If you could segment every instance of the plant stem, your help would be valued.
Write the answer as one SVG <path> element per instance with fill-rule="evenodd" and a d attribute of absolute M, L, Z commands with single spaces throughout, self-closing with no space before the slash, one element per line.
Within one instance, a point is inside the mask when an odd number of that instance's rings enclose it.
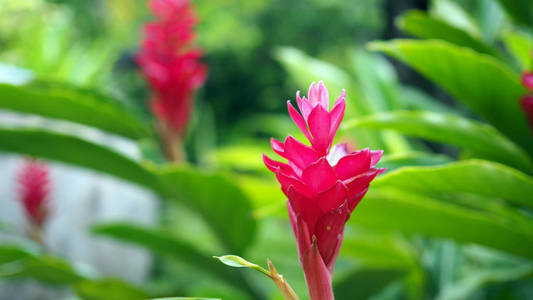
<path fill-rule="evenodd" d="M 268 258 L 267 261 L 270 273 L 270 277 L 278 287 L 281 292 L 286 300 L 299 300 L 298 296 L 296 295 L 294 291 L 288 283 L 287 283 L 282 275 L 278 273 L 271 261 Z"/>

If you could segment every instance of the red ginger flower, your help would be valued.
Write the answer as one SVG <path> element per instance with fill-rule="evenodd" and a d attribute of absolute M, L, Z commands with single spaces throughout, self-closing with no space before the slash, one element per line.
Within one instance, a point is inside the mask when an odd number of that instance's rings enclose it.
<path fill-rule="evenodd" d="M 37 161 L 33 159 L 27 159 L 22 166 L 17 176 L 19 200 L 23 206 L 27 217 L 36 226 L 41 227 L 48 216 L 47 201 L 49 193 L 49 170 L 46 164 Z"/>
<path fill-rule="evenodd" d="M 523 72 L 522 75 L 522 83 L 530 92 L 530 93 L 523 96 L 521 100 L 521 105 L 529 120 L 530 126 L 532 129 L 533 127 L 533 73 L 527 72 Z"/>
<path fill-rule="evenodd" d="M 191 103 L 194 93 L 205 81 L 207 68 L 199 60 L 203 54 L 197 49 L 191 49 L 189 44 L 194 38 L 193 26 L 197 22 L 188 0 L 152 0 L 149 5 L 157 20 L 144 25 L 145 38 L 142 44 L 141 50 L 136 59 L 140 66 L 153 91 L 152 102 L 152 110 L 157 117 L 162 120 L 174 131 L 180 135 L 183 135 L 191 113 Z"/>
<path fill-rule="evenodd" d="M 332 143 L 344 115 L 345 105 L 345 94 L 344 90 L 330 111 L 328 91 L 323 83 L 311 84 L 308 94 L 308 99 L 297 93 L 296 98 L 301 114 L 287 101 L 290 116 L 312 145 L 307 146 L 289 135 L 283 143 L 274 139 L 271 140 L 272 149 L 283 158 L 287 159 L 287 163 L 275 161 L 263 154 L 263 160 L 268 169 L 275 173 L 283 191 L 288 199 L 287 203 L 289 215 L 294 233 L 297 240 L 300 262 L 303 268 L 311 298 L 313 300 L 334 299 L 331 287 L 331 279 L 336 259 L 342 243 L 344 227 L 352 212 L 367 191 L 370 183 L 377 175 L 386 170 L 374 167 L 384 152 L 366 149 L 349 153 L 346 144 L 339 144 L 332 147 Z"/>

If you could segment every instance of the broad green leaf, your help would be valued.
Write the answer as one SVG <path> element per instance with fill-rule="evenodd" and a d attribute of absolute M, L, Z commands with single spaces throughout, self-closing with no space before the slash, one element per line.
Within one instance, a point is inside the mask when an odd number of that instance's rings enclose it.
<path fill-rule="evenodd" d="M 357 266 L 360 267 L 364 264 L 364 268 L 381 269 L 391 268 L 395 269 L 408 269 L 413 267 L 418 264 L 418 255 L 417 250 L 404 238 L 391 234 L 385 234 L 371 230 L 366 230 L 358 227 L 353 230 L 346 230 L 342 247 L 340 251 L 340 256 L 342 260 L 353 259 L 357 261 Z"/>
<path fill-rule="evenodd" d="M 21 278 L 31 278 L 45 283 L 62 285 L 67 284 L 74 284 L 85 277 L 75 270 L 65 261 L 56 257 L 50 256 L 36 256 L 6 264 L 0 266 L 0 278 L 12 279 Z"/>
<path fill-rule="evenodd" d="M 363 226 L 370 228 L 407 234 L 421 234 L 433 237 L 447 238 L 466 243 L 475 243 L 508 252 L 520 256 L 533 258 L 531 247 L 533 243 L 533 232 L 522 227 L 516 227 L 514 223 L 500 216 L 490 213 L 463 207 L 442 201 L 437 198 L 401 189 L 389 187 L 385 188 L 373 185 L 366 196 L 357 208 L 348 224 Z M 413 182 L 419 178 L 409 178 Z M 400 173 L 403 169 L 395 172 Z"/>
<path fill-rule="evenodd" d="M 12 152 L 22 154 L 40 157 L 83 167 L 109 174 L 117 177 L 152 189 L 157 191 L 158 187 L 158 183 L 155 175 L 147 169 L 136 162 L 122 155 L 107 148 L 73 136 L 37 129 L 10 129 L 0 128 L 0 151 Z"/>
<path fill-rule="evenodd" d="M 256 292 L 247 283 L 239 272 L 233 272 L 227 268 L 213 261 L 210 254 L 204 253 L 186 242 L 179 239 L 168 232 L 160 229 L 153 229 L 142 227 L 138 225 L 123 223 L 100 224 L 92 227 L 92 232 L 99 235 L 105 236 L 146 248 L 158 254 L 176 258 L 185 263 L 203 272 L 216 277 L 220 280 L 224 281 L 237 288 L 244 290 L 253 296 L 257 296 Z"/>
<path fill-rule="evenodd" d="M 169 297 L 165 298 L 154 298 L 150 300 L 220 300 L 222 299 L 214 298 L 206 298 L 188 297 Z"/>
<path fill-rule="evenodd" d="M 400 102 L 400 91 L 395 71 L 392 65 L 382 57 L 376 55 L 363 50 L 352 52 L 351 58 L 352 64 L 361 88 L 361 93 L 362 97 L 355 99 L 353 97 L 349 104 L 354 105 L 358 105 L 355 102 L 361 103 L 373 113 L 397 109 L 404 107 L 404 103 Z M 386 146 L 385 148 L 388 153 L 404 153 L 409 152 L 410 146 L 406 139 L 394 132 L 382 132 L 382 143 Z"/>
<path fill-rule="evenodd" d="M 334 282 L 334 293 L 336 298 L 341 299 L 367 299 L 381 291 L 387 286 L 393 282 L 400 279 L 407 274 L 406 269 L 363 269 L 361 270 L 357 270 L 340 278 L 336 278 Z"/>
<path fill-rule="evenodd" d="M 477 53 L 467 48 L 461 47 L 439 40 L 395 40 L 388 42 L 376 42 L 369 44 L 370 48 L 390 55 L 407 64 L 439 85 L 453 96 L 489 122 L 516 143 L 520 145 L 528 152 L 533 153 L 533 139 L 524 114 L 521 110 L 518 102 L 526 91 L 521 85 L 518 74 L 514 72 L 508 67 L 494 58 L 486 55 Z"/>
<path fill-rule="evenodd" d="M 72 136 L 40 130 L 24 129 L 0 129 L 0 151 L 5 151 L 46 158 L 87 168 L 109 174 L 128 181 L 142 185 L 167 198 L 176 199 L 183 202 L 201 214 L 227 249 L 236 253 L 242 253 L 253 237 L 256 230 L 256 223 L 251 214 L 251 205 L 248 198 L 237 185 L 224 175 L 218 174 L 208 174 L 185 167 L 170 167 L 157 174 L 140 164 L 128 158 L 107 148 Z"/>
<path fill-rule="evenodd" d="M 516 170 L 500 164 L 479 160 L 469 160 L 446 165 L 427 167 L 405 167 L 378 177 L 373 184 L 374 187 L 393 187 L 405 190 L 415 191 L 425 193 L 466 193 L 505 200 L 510 203 L 526 207 L 533 207 L 533 178 L 522 173 Z"/>
<path fill-rule="evenodd" d="M 518 62 L 520 70 L 529 70 L 533 67 L 532 62 L 533 41 L 533 37 L 525 32 L 514 31 L 506 33 L 503 37 L 505 44 L 507 48 L 514 56 Z"/>
<path fill-rule="evenodd" d="M 435 98 L 418 89 L 408 86 L 404 85 L 400 87 L 400 96 L 407 109 L 420 110 L 442 113 L 460 113 L 452 107 L 444 104 Z"/>
<path fill-rule="evenodd" d="M 27 247 L 22 247 L 21 245 L 9 244 L 0 245 L 0 264 L 8 263 L 33 256 L 37 254 L 37 249 L 31 249 Z"/>
<path fill-rule="evenodd" d="M 403 154 L 395 155 L 387 155 L 383 156 L 380 160 L 377 165 L 378 167 L 387 169 L 389 172 L 397 169 L 402 167 L 411 166 L 433 166 L 440 165 L 452 162 L 453 160 L 446 156 L 442 155 L 430 154 L 423 152 L 414 152 L 412 153 Z"/>
<path fill-rule="evenodd" d="M 362 49 L 353 51 L 350 56 L 351 63 L 359 84 L 362 96 L 363 94 L 365 99 L 353 99 L 356 101 L 364 102 L 364 105 L 368 107 L 370 113 L 386 111 L 393 109 L 400 109 L 403 104 L 398 102 L 398 87 L 399 89 L 398 79 L 393 66 L 384 58 L 368 51 Z"/>
<path fill-rule="evenodd" d="M 307 87 L 313 82 L 317 82 L 322 79 L 328 88 L 330 94 L 330 98 L 336 98 L 343 88 L 352 88 L 352 83 L 349 75 L 343 70 L 334 65 L 314 58 L 307 55 L 298 49 L 289 47 L 279 47 L 275 53 L 275 58 L 284 66 L 297 82 L 299 86 L 303 86 L 302 92 L 305 96 L 307 93 Z"/>
<path fill-rule="evenodd" d="M 384 113 L 358 119 L 345 123 L 343 128 L 346 130 L 353 128 L 361 127 L 394 130 L 402 133 L 435 141 L 455 145 L 471 152 L 473 156 L 496 161 L 510 165 L 529 172 L 533 171 L 533 164 L 525 151 L 510 141 L 491 126 L 464 118 L 453 115 L 448 115 L 428 112 L 406 111 L 396 111 L 398 112 Z"/>
<path fill-rule="evenodd" d="M 99 280 L 84 280 L 79 282 L 74 285 L 74 290 L 79 297 L 85 300 L 142 300 L 147 299 L 148 295 L 144 291 L 125 282 L 117 279 L 101 279 Z"/>
<path fill-rule="evenodd" d="M 428 39 L 438 39 L 446 41 L 459 46 L 469 47 L 478 52 L 496 56 L 500 55 L 492 48 L 468 33 L 460 29 L 449 24 L 442 20 L 432 17 L 421 11 L 413 10 L 401 15 L 396 21 L 397 26 L 402 30 L 417 37 Z"/>
<path fill-rule="evenodd" d="M 512 18 L 517 22 L 523 25 L 526 25 L 533 28 L 533 2 L 529 0 L 497 0 L 501 5 Z"/>
<path fill-rule="evenodd" d="M 533 276 L 533 266 L 530 264 L 523 264 L 525 265 L 504 269 L 503 268 L 492 270 L 482 270 L 471 272 L 458 282 L 443 288 L 436 299 L 441 300 L 453 300 L 468 299 L 472 298 L 473 294 L 481 288 L 489 285 L 493 283 L 510 282 L 525 278 L 529 278 Z"/>
<path fill-rule="evenodd" d="M 233 255 L 226 255 L 222 256 L 215 256 L 213 257 L 219 260 L 219 261 L 228 266 L 242 268 L 250 268 L 258 271 L 270 277 L 270 272 L 258 265 L 250 262 L 246 260 L 239 256 Z"/>
<path fill-rule="evenodd" d="M 174 166 L 162 170 L 159 175 L 166 195 L 171 198 L 176 198 L 201 214 L 213 230 L 227 250 L 237 253 L 243 253 L 255 235 L 256 229 L 256 222 L 252 216 L 252 207 L 249 199 L 239 186 L 235 184 L 235 180 L 221 173 L 209 173 L 198 171 L 188 167 Z"/>
<path fill-rule="evenodd" d="M 455 27 L 459 28 L 473 36 L 481 36 L 481 32 L 478 25 L 475 20 L 457 1 L 451 0 L 432 0 L 430 8 L 430 15 L 443 20 Z"/>
<path fill-rule="evenodd" d="M 24 113 L 37 114 L 46 117 L 70 121 L 94 127 L 115 134 L 130 138 L 137 139 L 148 135 L 148 131 L 144 124 L 135 116 L 111 101 L 99 101 L 94 99 L 91 94 L 73 95 L 70 91 L 60 92 L 44 91 L 29 87 L 0 84 L 0 109 L 6 109 Z"/>

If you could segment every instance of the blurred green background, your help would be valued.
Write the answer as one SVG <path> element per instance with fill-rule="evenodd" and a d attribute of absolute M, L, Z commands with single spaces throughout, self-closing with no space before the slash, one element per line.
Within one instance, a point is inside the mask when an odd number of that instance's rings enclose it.
<path fill-rule="evenodd" d="M 142 152 L 138 160 L 129 159 L 101 145 L 43 128 L 15 129 L 2 125 L 0 132 L 0 151 L 35 156 L 105 173 L 154 191 L 161 207 L 156 226 L 147 227 L 128 223 L 90 224 L 87 231 L 146 249 L 155 256 L 146 281 L 130 283 L 100 275 L 77 274 L 62 258 L 46 255 L 46 251 L 6 243 L 0 250 L 0 287 L 28 279 L 72 291 L 67 299 L 129 299 L 170 296 L 197 296 L 230 299 L 283 299 L 272 283 L 252 270 L 232 269 L 212 260 L 211 255 L 237 254 L 261 265 L 269 257 L 303 299 L 307 299 L 304 277 L 299 268 L 295 243 L 287 218 L 283 193 L 261 162 L 261 152 L 269 153 L 269 137 L 282 139 L 289 133 L 299 137 L 286 112 L 286 103 L 300 89 L 305 95 L 310 82 L 324 80 L 333 100 L 346 88 L 347 112 L 338 140 L 347 141 L 358 148 L 385 149 L 381 166 L 390 170 L 370 186 L 371 190 L 347 224 L 344 244 L 335 270 L 334 283 L 336 299 L 533 299 L 533 140 L 518 101 L 526 91 L 520 84 L 519 73 L 531 68 L 533 5 L 530 0 L 375 0 L 361 1 L 327 0 L 192 0 L 198 19 L 196 44 L 203 49 L 209 72 L 205 86 L 196 95 L 195 110 L 186 139 L 188 166 L 170 166 L 162 155 L 148 106 L 149 91 L 133 59 L 142 38 L 141 25 L 152 18 L 144 0 L 0 0 L 0 82 L 0 109 L 80 123 L 129 140 Z"/>

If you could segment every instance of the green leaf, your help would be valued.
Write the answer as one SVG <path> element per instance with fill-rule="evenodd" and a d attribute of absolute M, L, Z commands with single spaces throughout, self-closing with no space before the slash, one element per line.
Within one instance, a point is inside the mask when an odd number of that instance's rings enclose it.
<path fill-rule="evenodd" d="M 404 85 L 400 87 L 400 93 L 401 101 L 405 104 L 407 109 L 420 110 L 442 113 L 459 113 L 450 106 L 444 104 L 435 98 L 424 92 L 418 89 Z"/>
<path fill-rule="evenodd" d="M 101 279 L 99 280 L 84 280 L 75 284 L 74 289 L 77 295 L 84 300 L 145 300 L 148 296 L 144 291 L 125 282 L 117 279 Z"/>
<path fill-rule="evenodd" d="M 358 206 L 356 211 L 349 224 L 368 227 L 377 230 L 382 230 L 407 234 L 420 234 L 442 238 L 447 238 L 466 243 L 476 243 L 525 257 L 533 258 L 531 247 L 533 243 L 533 232 L 522 227 L 518 227 L 508 219 L 491 213 L 462 207 L 448 202 L 442 201 L 436 196 L 426 195 L 391 187 L 378 187 L 374 183 L 368 193 Z M 410 178 L 410 181 L 415 182 L 419 178 Z M 394 172 L 400 174 L 405 168 Z"/>
<path fill-rule="evenodd" d="M 500 164 L 479 160 L 469 160 L 446 165 L 429 167 L 405 167 L 377 178 L 373 184 L 374 187 L 392 187 L 424 193 L 466 193 L 499 199 L 503 199 L 510 203 L 521 206 L 533 208 L 533 178 L 522 173 L 516 170 Z"/>
<path fill-rule="evenodd" d="M 187 297 L 170 297 L 166 298 L 154 298 L 150 300 L 220 300 L 222 299 L 214 298 L 205 298 Z"/>
<path fill-rule="evenodd" d="M 249 268 L 254 269 L 264 274 L 265 275 L 270 277 L 270 272 L 258 265 L 250 262 L 246 260 L 239 256 L 233 255 L 225 255 L 223 256 L 214 256 L 214 258 L 217 258 L 221 262 L 226 265 L 233 267 L 244 268 Z"/>
<path fill-rule="evenodd" d="M 26 278 L 31 278 L 45 283 L 54 284 L 72 284 L 85 278 L 69 265 L 68 263 L 61 259 L 51 256 L 39 256 L 37 257 L 32 257 L 0 266 L 0 276 L 7 279 Z"/>
<path fill-rule="evenodd" d="M 153 171 L 126 157 L 107 148 L 72 136 L 33 129 L 0 129 L 0 151 L 5 151 L 46 158 L 79 166 L 106 173 L 128 181 L 142 185 L 167 198 L 179 200 L 200 213 L 211 227 L 227 250 L 237 253 L 242 253 L 253 238 L 256 231 L 256 222 L 252 217 L 250 200 L 238 186 L 229 178 L 221 174 L 213 174 L 205 173 L 186 167 L 170 167 L 157 174 Z"/>
<path fill-rule="evenodd" d="M 387 286 L 393 282 L 400 279 L 407 274 L 406 269 L 364 269 L 360 270 L 357 270 L 348 275 L 346 275 L 341 278 L 337 278 L 334 283 L 334 293 L 336 298 L 341 299 L 368 299 L 372 296 L 381 291 Z"/>
<path fill-rule="evenodd" d="M 441 290 L 438 296 L 438 300 L 453 300 L 468 299 L 472 298 L 473 294 L 481 288 L 492 283 L 511 282 L 526 278 L 529 278 L 533 276 L 533 267 L 530 263 L 522 266 L 517 266 L 513 268 L 490 270 L 481 270 L 473 272 L 458 282 L 447 286 Z"/>
<path fill-rule="evenodd" d="M 37 249 L 31 249 L 28 247 L 23 247 L 19 245 L 9 244 L 0 245 L 0 264 L 2 264 L 11 262 L 27 258 L 33 256 L 37 254 Z"/>
<path fill-rule="evenodd" d="M 504 38 L 503 36 L 506 47 L 512 53 L 518 62 L 520 70 L 528 70 L 532 68 L 532 60 L 531 53 L 533 49 L 533 37 L 523 32 L 515 31 L 504 34 Z"/>
<path fill-rule="evenodd" d="M 203 272 L 216 277 L 220 280 L 224 281 L 233 286 L 243 290 L 255 297 L 255 292 L 242 277 L 241 273 L 237 272 L 233 272 L 213 261 L 210 254 L 204 253 L 191 245 L 171 235 L 170 233 L 160 229 L 154 229 L 142 227 L 138 225 L 123 223 L 112 223 L 93 226 L 91 230 L 96 234 L 113 238 L 122 241 L 143 247 L 158 254 L 176 258 L 185 263 Z"/>
<path fill-rule="evenodd" d="M 40 157 L 80 166 L 112 175 L 117 177 L 152 189 L 158 191 L 158 183 L 155 175 L 147 169 L 136 162 L 106 147 L 95 144 L 73 136 L 36 129 L 10 129 L 0 128 L 0 151 L 4 151 Z"/>
<path fill-rule="evenodd" d="M 523 25 L 526 25 L 532 27 L 533 25 L 533 2 L 528 0 L 497 0 L 501 5 L 512 18 L 517 22 Z"/>
<path fill-rule="evenodd" d="M 275 52 L 275 57 L 289 72 L 300 86 L 305 87 L 304 94 L 308 91 L 306 89 L 310 84 L 312 82 L 317 82 L 322 79 L 331 93 L 339 93 L 344 88 L 351 86 L 351 80 L 349 75 L 343 70 L 334 65 L 314 58 L 307 55 L 298 49 L 290 47 L 278 47 Z M 337 95 L 330 95 L 330 97 L 337 97 Z"/>
<path fill-rule="evenodd" d="M 67 91 L 62 93 L 57 91 L 52 92 L 48 92 L 28 87 L 18 87 L 5 84 L 0 84 L 0 108 L 24 113 L 37 114 L 46 117 L 70 121 L 94 127 L 112 133 L 130 138 L 137 139 L 148 135 L 148 131 L 146 127 L 137 117 L 110 101 L 100 101 L 96 100 L 87 93 L 80 95 L 73 95 Z"/>
<path fill-rule="evenodd" d="M 396 111 L 398 112 L 384 113 L 375 115 L 345 123 L 343 128 L 346 130 L 356 127 L 360 127 L 395 130 L 402 133 L 435 141 L 455 145 L 471 152 L 472 156 L 497 161 L 530 172 L 533 170 L 533 164 L 525 151 L 510 141 L 491 126 L 464 118 L 453 115 L 449 115 L 427 112 L 405 111 Z"/>
<path fill-rule="evenodd" d="M 426 13 L 416 10 L 412 10 L 400 16 L 396 21 L 397 26 L 402 30 L 417 37 L 428 39 L 438 39 L 446 41 L 459 46 L 468 47 L 478 52 L 496 56 L 501 55 L 492 48 L 466 32 L 459 28 L 455 27 L 444 21 L 427 15 Z"/>
<path fill-rule="evenodd" d="M 235 181 L 223 174 L 202 172 L 183 166 L 172 166 L 160 171 L 160 178 L 163 183 L 167 197 L 176 197 L 188 206 L 200 213 L 218 236 L 224 246 L 230 251 L 237 253 L 243 253 L 245 249 L 250 243 L 256 232 L 256 222 L 252 216 L 252 207 L 249 199 L 239 186 L 235 184 Z"/>
<path fill-rule="evenodd" d="M 423 152 L 415 152 L 411 153 L 395 155 L 386 155 L 379 161 L 377 165 L 378 167 L 387 169 L 389 172 L 397 169 L 402 167 L 411 166 L 433 166 L 440 165 L 452 162 L 453 160 L 447 156 L 441 155 L 430 154 Z"/>
<path fill-rule="evenodd" d="M 438 84 L 458 100 L 462 102 L 488 121 L 501 132 L 528 151 L 533 154 L 533 139 L 524 114 L 520 109 L 519 100 L 526 91 L 520 84 L 519 76 L 505 65 L 492 57 L 474 52 L 470 49 L 453 45 L 444 41 L 432 40 L 419 41 L 415 40 L 394 40 L 389 42 L 376 42 L 368 44 L 371 49 L 384 52 L 402 61 Z"/>

